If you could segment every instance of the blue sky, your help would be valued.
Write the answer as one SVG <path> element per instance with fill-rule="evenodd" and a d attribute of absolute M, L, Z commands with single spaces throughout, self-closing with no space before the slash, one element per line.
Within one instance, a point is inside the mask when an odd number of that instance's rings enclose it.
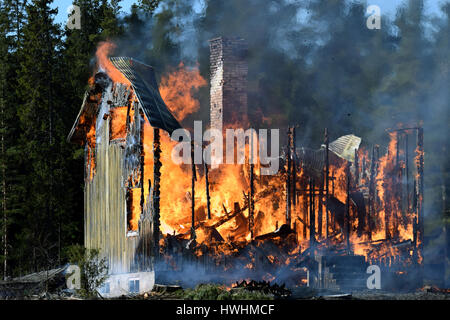
<path fill-rule="evenodd" d="M 405 1 L 403 0 L 367 0 L 368 4 L 378 5 L 380 7 L 382 16 L 387 14 L 388 15 L 392 15 L 397 7 Z M 55 0 L 52 7 L 57 7 L 59 12 L 56 18 L 56 22 L 61 23 L 65 23 L 68 16 L 67 12 L 67 8 L 72 4 L 72 0 Z M 439 12 L 439 4 L 445 0 L 426 0 L 426 9 L 427 13 L 433 13 L 435 14 Z M 123 0 L 120 2 L 123 12 L 129 12 L 132 4 L 139 2 L 136 0 Z"/>
<path fill-rule="evenodd" d="M 58 9 L 58 14 L 55 19 L 57 23 L 65 23 L 65 20 L 66 22 L 68 16 L 67 11 L 68 7 L 70 7 L 73 1 L 74 0 L 54 0 L 52 7 L 54 8 L 57 7 Z M 120 2 L 121 8 L 122 6 L 122 11 L 127 12 L 129 12 L 130 9 L 132 4 L 138 2 L 138 0 L 123 0 Z"/>

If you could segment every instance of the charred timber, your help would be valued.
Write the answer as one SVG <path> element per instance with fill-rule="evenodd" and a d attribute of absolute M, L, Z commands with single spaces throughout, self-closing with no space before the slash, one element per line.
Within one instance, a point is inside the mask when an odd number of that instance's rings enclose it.
<path fill-rule="evenodd" d="M 245 202 L 242 208 L 240 208 L 231 212 L 228 212 L 228 211 L 224 204 L 222 204 L 223 209 L 225 213 L 225 217 L 223 217 L 212 225 L 209 225 L 202 221 L 197 222 L 195 229 L 196 228 L 200 227 L 213 228 L 217 228 L 229 221 L 241 213 L 248 209 L 248 196 L 243 191 L 243 195 Z M 262 195 L 259 193 L 257 198 L 255 198 L 254 203 L 255 203 L 264 198 L 265 195 Z"/>
<path fill-rule="evenodd" d="M 360 177 L 359 166 L 359 162 L 358 151 L 359 150 L 355 149 L 355 163 L 354 161 L 355 169 L 355 182 L 354 180 L 355 189 L 359 184 Z"/>
<path fill-rule="evenodd" d="M 309 227 L 309 226 L 303 219 L 298 216 L 296 217 L 304 226 Z"/>
<path fill-rule="evenodd" d="M 195 226 L 195 191 L 196 171 L 194 159 L 194 148 L 195 148 L 194 144 L 194 140 L 192 140 L 191 143 L 191 162 L 192 176 L 191 197 L 191 240 L 195 240 L 196 239 Z"/>
<path fill-rule="evenodd" d="M 207 215 L 208 219 L 211 219 L 211 207 L 210 202 L 209 183 L 209 178 L 208 165 L 206 161 L 204 161 L 205 182 L 206 191 L 207 209 Z"/>
<path fill-rule="evenodd" d="M 403 128 L 395 129 L 387 130 L 387 132 L 398 132 L 405 131 L 418 130 L 422 128 L 419 127 L 411 127 L 407 128 Z"/>
<path fill-rule="evenodd" d="M 159 259 L 159 247 L 160 225 L 160 179 L 161 175 L 160 170 L 162 165 L 160 159 L 161 152 L 160 137 L 160 129 L 154 127 L 153 134 L 153 149 L 154 165 L 153 180 L 154 178 L 153 187 L 154 185 L 153 194 L 153 205 L 154 213 L 153 222 L 154 226 L 153 235 L 154 251 L 155 259 Z"/>
<path fill-rule="evenodd" d="M 262 235 L 256 237 L 255 240 L 264 240 L 271 239 L 277 237 L 285 238 L 286 237 L 290 234 L 294 233 L 294 232 L 288 225 L 284 224 L 279 228 L 278 227 L 276 231 L 272 232 Z"/>
<path fill-rule="evenodd" d="M 253 146 L 253 137 L 254 139 L 253 134 L 251 135 L 250 148 L 250 154 L 249 158 L 250 166 L 250 189 L 248 199 L 249 215 L 248 220 L 249 230 L 251 235 L 251 239 L 253 239 L 254 235 L 254 192 L 255 194 L 254 185 L 254 166 L 253 151 L 254 153 Z"/>
<path fill-rule="evenodd" d="M 293 166 L 292 167 L 292 209 L 294 213 L 297 202 L 297 197 L 296 186 L 297 178 L 296 180 L 297 172 L 296 173 L 297 165 L 297 155 L 295 151 L 296 143 L 296 129 L 294 126 L 292 129 L 292 139 L 291 150 Z"/>
<path fill-rule="evenodd" d="M 409 213 L 410 211 L 410 205 L 409 186 L 409 141 L 408 134 L 405 134 L 405 169 L 406 189 L 406 213 Z"/>
<path fill-rule="evenodd" d="M 253 239 L 254 233 L 254 229 L 253 231 L 254 225 L 254 165 L 250 163 L 250 184 L 249 203 L 249 227 L 251 235 L 252 240 Z"/>
<path fill-rule="evenodd" d="M 322 229 L 323 211 L 323 185 L 321 184 L 319 185 L 318 196 L 318 235 L 319 239 L 322 238 Z"/>
<path fill-rule="evenodd" d="M 345 235 L 347 247 L 349 254 L 351 250 L 350 245 L 350 197 L 351 179 L 350 162 L 348 162 L 346 168 L 347 181 L 346 192 L 347 193 L 346 200 L 346 206 L 345 227 Z"/>
<path fill-rule="evenodd" d="M 239 214 L 248 209 L 248 205 L 246 202 L 243 207 L 238 209 L 231 212 L 227 212 L 227 216 L 226 216 L 222 218 L 218 221 L 211 225 L 208 225 L 203 222 L 198 222 L 196 227 L 216 228 L 217 228 L 225 223 L 229 221 L 235 217 Z M 225 206 L 224 209 L 225 210 L 226 210 Z"/>
<path fill-rule="evenodd" d="M 417 205 L 416 203 L 417 219 L 417 240 L 418 244 L 417 248 L 419 252 L 418 256 L 422 254 L 424 231 L 423 203 L 423 180 L 424 158 L 423 131 L 423 128 L 417 128 L 417 137 L 416 160 L 417 172 L 416 193 Z M 417 258 L 420 259 L 420 257 Z"/>
<path fill-rule="evenodd" d="M 325 180 L 325 231 L 326 229 L 325 237 L 328 238 L 328 225 L 329 219 L 328 200 L 327 202 L 329 195 L 329 142 L 328 131 L 326 127 L 325 129 Z"/>
<path fill-rule="evenodd" d="M 144 118 L 143 114 L 141 114 L 140 135 L 140 178 L 141 194 L 140 201 L 141 213 L 143 217 L 144 215 L 144 210 L 145 210 L 144 206 L 145 202 L 144 193 L 144 151 L 143 136 Z M 129 107 L 127 110 L 127 121 L 128 123 L 129 113 Z M 128 127 L 127 125 L 126 130 Z"/>
<path fill-rule="evenodd" d="M 314 194 L 314 180 L 310 178 L 309 181 L 309 191 L 310 189 L 309 196 L 309 214 L 310 234 L 310 248 L 313 248 L 315 245 L 315 214 L 314 201 L 315 203 Z"/>
<path fill-rule="evenodd" d="M 289 126 L 288 128 L 288 141 L 286 159 L 287 163 L 286 184 L 286 224 L 290 225 L 291 207 L 291 173 L 292 175 L 291 168 L 291 145 L 290 147 L 291 141 L 291 130 Z"/>
<path fill-rule="evenodd" d="M 372 239 L 372 235 L 373 225 L 372 220 L 374 216 L 375 212 L 375 189 L 376 165 L 375 150 L 375 146 L 372 147 L 371 158 L 369 182 L 369 188 L 368 211 L 367 221 L 368 231 L 368 235 L 370 241 Z"/>

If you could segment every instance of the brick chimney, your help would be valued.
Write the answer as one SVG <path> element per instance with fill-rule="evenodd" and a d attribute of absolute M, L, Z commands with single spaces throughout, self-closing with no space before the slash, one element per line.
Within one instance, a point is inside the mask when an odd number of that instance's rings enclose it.
<path fill-rule="evenodd" d="M 243 126 L 247 125 L 248 120 L 247 111 L 247 75 L 248 71 L 247 56 L 248 46 L 245 40 L 240 38 L 228 38 L 221 37 L 210 40 L 210 82 L 210 116 L 211 128 L 215 128 L 221 130 L 225 127 L 233 127 L 238 123 Z"/>

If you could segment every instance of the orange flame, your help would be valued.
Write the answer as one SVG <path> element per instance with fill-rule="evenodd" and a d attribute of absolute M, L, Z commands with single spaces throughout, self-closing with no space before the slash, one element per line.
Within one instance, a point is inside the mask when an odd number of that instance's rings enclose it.
<path fill-rule="evenodd" d="M 131 85 L 130 81 L 118 70 L 114 66 L 111 62 L 108 57 L 114 50 L 116 46 L 113 42 L 100 42 L 97 48 L 96 54 L 98 66 L 106 72 L 113 82 L 125 84 L 129 87 Z"/>
<path fill-rule="evenodd" d="M 189 70 L 184 65 L 182 61 L 174 72 L 172 72 L 167 75 L 162 77 L 160 87 L 161 96 L 177 120 L 182 121 L 188 115 L 198 111 L 200 104 L 192 95 L 192 90 L 197 90 L 207 84 L 205 79 L 201 77 L 197 68 Z"/>

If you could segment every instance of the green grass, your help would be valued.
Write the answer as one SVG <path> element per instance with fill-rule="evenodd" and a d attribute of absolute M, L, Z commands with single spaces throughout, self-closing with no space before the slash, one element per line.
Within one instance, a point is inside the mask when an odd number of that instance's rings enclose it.
<path fill-rule="evenodd" d="M 177 295 L 180 298 L 188 300 L 269 300 L 274 299 L 273 295 L 267 294 L 261 292 L 255 291 L 250 292 L 250 291 L 243 289 L 238 289 L 240 290 L 233 289 L 229 291 L 223 286 L 214 284 L 199 284 L 193 289 L 178 290 Z"/>

